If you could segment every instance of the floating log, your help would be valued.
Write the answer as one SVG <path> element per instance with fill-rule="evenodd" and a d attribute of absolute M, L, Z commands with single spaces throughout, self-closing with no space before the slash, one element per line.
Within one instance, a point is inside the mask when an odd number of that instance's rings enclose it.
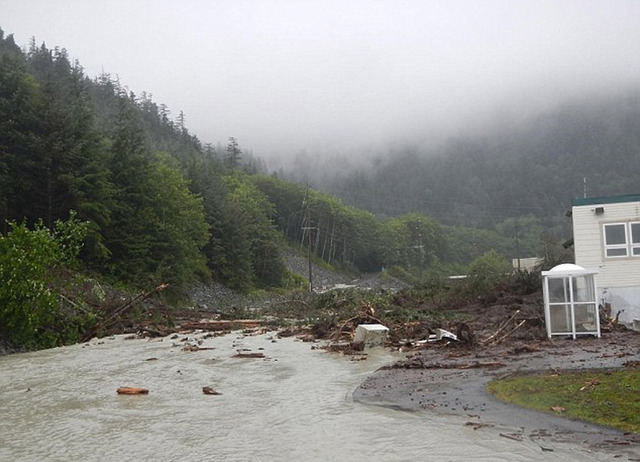
<path fill-rule="evenodd" d="M 246 353 L 238 352 L 237 354 L 232 357 L 237 358 L 265 358 L 265 357 L 264 353 L 260 352 L 256 352 Z"/>
<path fill-rule="evenodd" d="M 197 345 L 187 345 L 181 350 L 185 351 L 196 352 L 194 351 L 212 350 L 216 348 L 212 347 L 201 347 Z"/>
<path fill-rule="evenodd" d="M 465 426 L 469 426 L 473 428 L 475 430 L 485 427 L 494 425 L 480 422 L 475 422 L 469 421 L 465 423 Z"/>
<path fill-rule="evenodd" d="M 209 395 L 221 395 L 222 393 L 210 387 L 203 387 L 202 390 L 204 394 Z"/>
<path fill-rule="evenodd" d="M 148 394 L 149 390 L 144 388 L 134 387 L 121 387 L 117 389 L 117 394 L 133 395 Z"/>
<path fill-rule="evenodd" d="M 500 436 L 503 437 L 516 441 L 521 442 L 522 440 L 522 436 L 518 434 L 511 434 L 503 433 L 499 433 Z"/>
<path fill-rule="evenodd" d="M 242 328 L 255 328 L 260 326 L 263 321 L 257 320 L 211 320 L 213 321 L 190 322 L 186 322 L 181 325 L 182 329 L 213 331 L 228 330 L 232 330 Z"/>

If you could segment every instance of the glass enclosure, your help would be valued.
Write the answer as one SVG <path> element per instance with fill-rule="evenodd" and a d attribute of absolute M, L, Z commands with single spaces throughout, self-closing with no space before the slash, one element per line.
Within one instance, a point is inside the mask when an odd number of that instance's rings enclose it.
<path fill-rule="evenodd" d="M 543 289 L 545 308 L 545 319 L 548 338 L 559 336 L 570 336 L 575 339 L 577 335 L 595 335 L 600 338 L 600 331 L 598 305 L 596 298 L 595 271 L 590 271 L 574 264 L 564 264 L 554 267 L 551 271 L 542 271 L 543 281 Z"/>

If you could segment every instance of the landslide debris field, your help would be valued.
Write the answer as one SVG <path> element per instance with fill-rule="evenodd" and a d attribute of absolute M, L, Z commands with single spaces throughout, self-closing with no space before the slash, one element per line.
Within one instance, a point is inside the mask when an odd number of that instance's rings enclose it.
<path fill-rule="evenodd" d="M 139 305 L 129 300 L 110 310 L 118 313 L 119 317 L 105 316 L 110 322 L 97 327 L 95 331 L 104 335 L 123 332 L 143 336 L 164 336 L 172 333 L 198 330 L 211 331 L 221 334 L 240 329 L 278 330 L 280 336 L 296 336 L 304 341 L 318 342 L 321 347 L 347 354 L 366 356 L 362 346 L 353 343 L 356 327 L 361 324 L 382 324 L 390 329 L 384 346 L 410 353 L 407 359 L 395 367 L 426 367 L 420 351 L 445 352 L 451 358 L 480 357 L 491 352 L 505 358 L 541 350 L 550 347 L 562 338 L 547 339 L 541 291 L 523 295 L 503 292 L 488 298 L 450 297 L 438 299 L 430 291 L 399 287 L 402 284 L 390 277 L 362 278 L 351 285 L 342 285 L 322 293 L 286 295 L 255 300 L 234 298 L 212 306 L 201 304 L 197 307 L 173 310 L 140 296 Z M 632 348 L 637 347 L 640 335 L 619 324 L 615 317 L 601 308 L 600 314 L 602 337 L 608 342 L 621 342 Z M 578 343 L 591 340 L 593 335 L 577 338 Z M 491 367 L 478 361 L 474 367 Z M 364 287 L 356 284 L 365 280 Z"/>
<path fill-rule="evenodd" d="M 261 300 L 229 299 L 225 302 L 174 311 L 141 296 L 137 303 L 121 302 L 117 322 L 110 317 L 109 334 L 127 332 L 133 337 L 158 337 L 171 335 L 175 345 L 195 354 L 204 348 L 197 339 L 242 330 L 245 335 L 276 331 L 274 338 L 293 337 L 354 361 L 367 360 L 368 348 L 354 341 L 357 326 L 361 324 L 381 324 L 390 329 L 384 347 L 404 352 L 404 359 L 376 371 L 352 394 L 357 401 L 411 410 L 425 410 L 462 416 L 473 429 L 491 428 L 500 430 L 498 435 L 517 440 L 533 439 L 547 449 L 565 442 L 583 445 L 586 450 L 603 450 L 633 458 L 640 448 L 640 435 L 592 426 L 555 416 L 526 411 L 498 401 L 487 394 L 484 387 L 490 380 L 515 374 L 539 372 L 558 373 L 574 370 L 631 368 L 640 372 L 640 334 L 619 324 L 614 316 L 603 308 L 600 313 L 602 337 L 580 336 L 575 340 L 559 337 L 549 340 L 546 334 L 541 292 L 521 294 L 507 289 L 482 298 L 466 296 L 454 286 L 444 293 L 423 289 L 401 288 L 393 278 L 380 275 L 360 279 L 367 284 L 358 288 L 357 280 L 320 293 L 300 292 Z M 242 358 L 262 358 L 263 352 L 239 351 Z"/>

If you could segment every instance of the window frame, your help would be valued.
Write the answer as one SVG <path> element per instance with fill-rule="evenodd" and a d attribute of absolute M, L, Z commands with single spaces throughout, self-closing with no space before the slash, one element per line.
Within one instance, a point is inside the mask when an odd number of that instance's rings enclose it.
<path fill-rule="evenodd" d="M 640 221 L 636 220 L 632 221 L 619 221 L 602 223 L 602 234 L 604 258 L 609 259 L 640 258 Z M 607 241 L 607 227 L 613 227 L 616 226 L 622 226 L 624 231 L 624 243 L 609 244 Z M 624 254 L 610 254 L 610 252 L 616 252 L 624 249 Z"/>
<path fill-rule="evenodd" d="M 629 253 L 631 257 L 640 257 L 640 221 L 631 221 L 628 223 L 629 233 Z M 637 235 L 634 234 L 634 224 L 636 227 Z"/>

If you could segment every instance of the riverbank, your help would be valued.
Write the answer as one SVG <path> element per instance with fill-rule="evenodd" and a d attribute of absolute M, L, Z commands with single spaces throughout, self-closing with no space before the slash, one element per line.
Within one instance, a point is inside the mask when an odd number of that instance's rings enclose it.
<path fill-rule="evenodd" d="M 565 339 L 517 341 L 502 345 L 482 346 L 462 348 L 451 343 L 435 343 L 413 354 L 405 360 L 379 370 L 363 382 L 353 393 L 354 399 L 364 403 L 395 407 L 413 411 L 426 411 L 469 418 L 467 424 L 473 428 L 519 441 L 530 440 L 539 444 L 542 451 L 551 451 L 565 443 L 578 444 L 586 451 L 598 451 L 619 455 L 624 460 L 640 460 L 640 434 L 629 434 L 579 421 L 570 420 L 551 414 L 536 412 L 499 401 L 484 390 L 490 380 L 510 375 L 543 372 L 553 374 L 571 370 L 638 368 L 640 364 L 640 333 L 620 328 L 603 334 L 602 338 L 580 337 L 575 340 Z"/>

